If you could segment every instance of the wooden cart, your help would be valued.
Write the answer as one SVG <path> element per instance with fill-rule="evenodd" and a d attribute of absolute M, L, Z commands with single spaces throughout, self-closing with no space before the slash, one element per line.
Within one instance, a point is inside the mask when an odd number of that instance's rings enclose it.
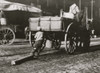
<path fill-rule="evenodd" d="M 43 29 L 41 30 L 44 31 L 45 35 L 45 39 L 48 40 L 48 39 L 52 41 L 53 43 L 53 47 L 57 49 L 59 49 L 61 45 L 61 42 L 64 42 L 65 47 L 65 51 L 67 51 L 69 53 L 73 53 L 77 48 L 78 47 L 79 47 L 80 42 L 83 42 L 84 47 L 85 46 L 89 46 L 90 40 L 89 35 L 90 35 L 88 30 L 86 28 L 85 31 L 81 32 L 82 33 L 86 36 L 82 37 L 84 38 L 80 38 L 80 35 L 75 30 L 79 28 L 75 25 L 74 26 L 74 22 L 72 20 L 68 19 L 63 20 L 65 19 L 61 17 L 41 17 L 39 18 L 30 18 L 29 21 L 30 22 L 29 27 L 30 30 L 29 37 L 30 44 L 33 45 L 34 43 L 34 35 L 37 31 L 37 27 L 39 26 Z M 42 44 L 44 44 L 43 48 L 45 47 L 45 43 Z M 86 35 L 83 33 L 86 32 Z M 85 38 L 85 42 L 84 40 Z M 82 47 L 82 44 L 81 45 Z"/>

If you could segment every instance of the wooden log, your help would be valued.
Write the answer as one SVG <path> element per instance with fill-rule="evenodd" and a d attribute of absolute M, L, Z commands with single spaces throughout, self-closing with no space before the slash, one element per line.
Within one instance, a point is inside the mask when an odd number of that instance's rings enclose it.
<path fill-rule="evenodd" d="M 16 60 L 11 61 L 11 65 L 17 65 L 27 61 L 32 60 L 33 56 L 31 55 L 27 55 L 29 56 L 22 57 Z"/>
<path fill-rule="evenodd" d="M 11 61 L 11 65 L 17 65 L 27 61 L 35 59 L 32 55 L 27 55 L 29 56 L 22 57 L 16 60 Z M 57 50 L 49 50 L 51 51 L 46 51 L 45 53 L 45 51 L 40 53 L 40 56 L 52 53 L 57 52 L 59 51 Z"/>

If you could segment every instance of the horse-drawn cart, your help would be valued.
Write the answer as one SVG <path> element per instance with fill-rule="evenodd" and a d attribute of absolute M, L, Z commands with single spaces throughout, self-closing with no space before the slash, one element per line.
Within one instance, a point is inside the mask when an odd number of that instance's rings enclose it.
<path fill-rule="evenodd" d="M 81 47 L 85 47 L 85 49 L 89 47 L 90 41 L 90 35 L 89 30 L 85 29 L 82 27 L 81 28 L 81 24 L 79 25 L 74 21 L 76 20 L 66 19 L 62 18 L 64 17 L 41 17 L 39 18 L 30 18 L 29 21 L 30 22 L 29 27 L 30 31 L 29 38 L 30 44 L 33 45 L 34 43 L 34 35 L 37 31 L 37 27 L 39 26 L 41 27 L 43 32 L 44 32 L 45 39 L 47 40 L 51 40 L 53 43 L 53 47 L 57 49 L 59 49 L 61 45 L 62 40 L 63 41 L 65 45 L 65 50 L 69 53 L 73 53 L 75 50 L 77 48 L 81 46 Z M 44 45 L 46 44 L 44 43 L 43 43 Z"/>
<path fill-rule="evenodd" d="M 11 2 L 3 0 L 1 1 L 0 2 L 0 45 L 8 45 L 13 43 L 15 38 L 16 27 L 17 27 L 19 23 L 20 23 L 22 25 L 24 29 L 24 26 L 22 24 L 26 25 L 24 23 L 20 21 L 20 22 L 19 21 L 19 20 L 16 19 L 19 18 L 15 16 L 17 15 L 17 16 L 21 17 L 20 16 L 22 12 L 22 15 L 26 17 L 26 19 L 30 16 L 28 15 L 34 14 L 36 16 L 40 14 L 42 10 L 36 7 L 23 4 L 19 3 Z M 18 21 L 18 24 L 17 22 L 15 21 Z M 7 18 L 7 22 L 6 20 Z M 7 23 L 8 22 L 10 23 Z"/>

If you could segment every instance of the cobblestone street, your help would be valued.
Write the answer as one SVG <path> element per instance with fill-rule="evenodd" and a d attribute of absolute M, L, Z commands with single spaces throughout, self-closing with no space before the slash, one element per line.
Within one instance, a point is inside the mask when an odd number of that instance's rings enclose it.
<path fill-rule="evenodd" d="M 14 66 L 11 65 L 11 61 L 14 60 L 18 59 L 22 57 L 26 56 L 31 52 L 32 48 L 28 43 L 29 42 L 27 42 L 20 40 L 20 42 L 16 42 L 10 46 L 4 46 L 0 47 L 0 73 L 99 73 L 100 71 L 100 52 L 99 39 L 92 39 L 90 51 L 89 52 L 85 52 L 79 51 L 72 55 L 70 55 L 66 54 L 66 52 L 62 50 L 51 53 L 49 53 L 51 51 L 54 49 L 45 49 L 44 53 L 49 52 L 48 53 L 49 54 L 42 55 L 38 58 L 40 59 L 32 60 L 30 60 L 26 62 L 23 62 L 22 64 Z M 19 45 L 20 44 L 22 45 Z"/>

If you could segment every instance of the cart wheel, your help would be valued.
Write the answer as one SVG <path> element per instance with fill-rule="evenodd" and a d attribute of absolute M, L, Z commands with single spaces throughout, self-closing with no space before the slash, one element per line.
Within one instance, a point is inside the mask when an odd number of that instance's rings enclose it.
<path fill-rule="evenodd" d="M 75 33 L 70 31 L 71 29 L 70 28 L 72 24 L 73 23 L 69 24 L 69 25 L 66 31 L 65 36 L 65 51 L 70 54 L 71 54 L 75 51 L 76 47 L 76 38 Z"/>
<path fill-rule="evenodd" d="M 15 34 L 12 29 L 8 28 L 1 28 L 0 31 L 0 40 L 1 40 L 0 44 L 3 45 L 9 45 L 13 43 L 15 39 Z"/>
<path fill-rule="evenodd" d="M 55 40 L 54 43 L 54 48 L 57 50 L 59 50 L 61 45 L 61 41 L 59 40 Z"/>
<path fill-rule="evenodd" d="M 76 37 L 74 36 L 69 36 L 68 38 L 69 44 L 67 45 L 68 49 L 68 53 L 72 54 L 72 52 L 73 54 L 76 49 Z"/>
<path fill-rule="evenodd" d="M 33 37 L 31 30 L 29 33 L 29 42 L 32 47 L 34 43 L 34 35 Z"/>

